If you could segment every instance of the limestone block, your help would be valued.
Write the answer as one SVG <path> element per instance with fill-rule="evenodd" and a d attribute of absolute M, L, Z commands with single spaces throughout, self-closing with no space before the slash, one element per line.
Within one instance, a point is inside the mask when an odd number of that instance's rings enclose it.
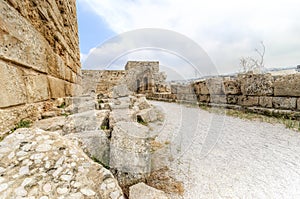
<path fill-rule="evenodd" d="M 137 117 L 141 119 L 142 121 L 147 123 L 156 121 L 158 119 L 157 114 L 154 108 L 150 108 L 141 110 L 137 113 Z"/>
<path fill-rule="evenodd" d="M 243 95 L 262 96 L 264 96 L 273 95 L 274 91 L 274 80 L 271 74 L 256 74 L 248 73 L 250 74 L 245 74 L 238 76 L 238 79 L 241 83 L 241 91 Z"/>
<path fill-rule="evenodd" d="M 273 97 L 273 107 L 277 109 L 296 109 L 297 98 L 285 97 Z"/>
<path fill-rule="evenodd" d="M 150 145 L 148 137 L 149 137 L 149 130 L 147 127 L 136 122 L 119 122 L 115 124 L 113 129 L 110 146 L 110 167 L 118 170 L 122 172 L 127 172 L 133 174 L 139 173 L 142 174 L 149 174 L 151 168 Z"/>
<path fill-rule="evenodd" d="M 2 61 L 0 61 L 0 83 L 1 81 L 0 88 L 1 92 L 0 93 L 0 108 L 3 107 L 7 107 L 15 105 L 22 104 L 27 102 L 26 91 L 26 86 L 24 82 L 23 73 L 24 75 L 23 70 L 5 63 Z"/>
<path fill-rule="evenodd" d="M 199 81 L 197 82 L 196 82 L 193 84 L 195 93 L 198 95 L 199 94 L 203 95 L 207 95 L 210 94 L 207 86 L 205 81 Z"/>
<path fill-rule="evenodd" d="M 50 98 L 49 93 L 49 91 L 47 77 L 46 75 L 38 74 L 28 74 L 24 77 L 26 86 L 27 94 L 27 100 L 29 103 L 47 100 L 48 99 Z"/>
<path fill-rule="evenodd" d="M 170 199 L 163 191 L 155 189 L 155 188 L 149 186 L 144 183 L 139 183 L 130 187 L 129 195 L 129 199 L 142 199 L 140 198 L 147 199 Z"/>
<path fill-rule="evenodd" d="M 140 110 L 151 108 L 151 104 L 147 101 L 145 97 L 139 97 L 141 98 L 137 98 L 136 102 L 134 104 L 136 107 L 137 105 Z"/>
<path fill-rule="evenodd" d="M 242 106 L 255 106 L 259 105 L 258 100 L 259 102 L 259 98 L 255 96 L 239 96 L 238 100 L 238 104 Z"/>
<path fill-rule="evenodd" d="M 223 95 L 224 93 L 223 78 L 211 78 L 206 80 L 206 84 L 208 88 L 209 92 L 209 94 L 214 95 Z"/>
<path fill-rule="evenodd" d="M 297 101 L 297 110 L 300 110 L 300 98 L 298 98 Z"/>
<path fill-rule="evenodd" d="M 228 104 L 237 104 L 238 102 L 238 96 L 234 95 L 227 95 L 226 98 Z"/>
<path fill-rule="evenodd" d="M 263 96 L 259 98 L 259 104 L 261 107 L 272 108 L 273 104 L 272 101 L 273 101 L 272 97 L 267 97 Z"/>
<path fill-rule="evenodd" d="M 126 85 L 122 84 L 121 85 L 115 86 L 113 88 L 112 93 L 112 97 L 115 98 L 123 97 L 127 97 L 130 93 Z"/>
<path fill-rule="evenodd" d="M 275 80 L 274 85 L 274 96 L 292 96 L 299 97 L 300 95 L 300 74 L 293 74 L 289 75 L 285 75 L 280 77 Z"/>
<path fill-rule="evenodd" d="M 233 95 L 237 95 L 241 94 L 240 82 L 239 81 L 235 79 L 236 80 L 225 80 L 224 83 L 224 91 L 226 95 L 230 95 L 229 94 Z"/>
<path fill-rule="evenodd" d="M 202 94 L 198 96 L 199 101 L 202 102 L 208 102 L 206 103 L 210 102 L 210 95 L 202 95 Z"/>
<path fill-rule="evenodd" d="M 210 101 L 211 103 L 215 103 L 226 104 L 227 103 L 226 96 L 227 95 L 210 95 Z"/>
<path fill-rule="evenodd" d="M 66 118 L 64 117 L 66 116 L 59 116 L 61 117 L 56 117 L 44 119 L 40 120 L 35 122 L 33 126 L 47 131 L 55 131 L 62 130 L 63 127 L 65 123 Z"/>
<path fill-rule="evenodd" d="M 65 82 L 63 80 L 48 76 L 49 87 L 50 91 L 50 97 L 53 98 L 58 98 L 65 97 L 66 93 L 65 92 Z"/>
<path fill-rule="evenodd" d="M 116 99 L 112 99 L 111 101 L 112 103 L 111 102 L 111 107 L 112 111 L 114 109 L 127 109 L 131 107 L 132 107 L 131 101 L 129 97 L 120 97 Z"/>
<path fill-rule="evenodd" d="M 112 127 L 116 124 L 115 123 L 122 121 L 132 122 L 136 122 L 137 121 L 135 112 L 133 111 L 135 110 L 127 109 L 115 109 L 110 112 L 109 117 L 110 124 Z"/>
<path fill-rule="evenodd" d="M 78 138 L 82 141 L 85 146 L 84 148 L 87 149 L 88 155 L 93 159 L 95 159 L 100 162 L 105 166 L 109 166 L 110 148 L 110 143 L 107 137 L 105 132 L 101 130 L 97 130 L 99 131 L 89 131 L 82 133 L 70 134 L 70 136 L 74 136 Z"/>

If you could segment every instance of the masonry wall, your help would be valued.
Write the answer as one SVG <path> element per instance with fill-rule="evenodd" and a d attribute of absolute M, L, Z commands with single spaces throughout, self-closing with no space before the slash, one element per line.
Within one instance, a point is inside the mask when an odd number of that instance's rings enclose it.
<path fill-rule="evenodd" d="M 0 88 L 0 131 L 6 130 L 19 120 L 30 117 L 32 119 L 39 117 L 39 113 L 44 106 L 43 102 L 62 97 L 75 95 L 81 80 L 80 71 L 80 59 L 76 11 L 76 4 L 75 0 L 1 0 L 0 5 Z"/>
<path fill-rule="evenodd" d="M 185 85 L 178 84 L 171 85 L 171 94 L 158 94 L 158 93 L 148 96 L 149 99 L 193 103 L 206 104 L 216 106 L 221 106 L 229 108 L 242 109 L 246 109 L 250 111 L 271 115 L 288 115 L 288 116 L 296 119 L 300 119 L 300 74 L 295 74 L 279 76 L 273 76 L 270 74 L 253 74 L 250 73 L 238 75 L 237 77 L 218 77 L 195 81 L 195 82 Z"/>

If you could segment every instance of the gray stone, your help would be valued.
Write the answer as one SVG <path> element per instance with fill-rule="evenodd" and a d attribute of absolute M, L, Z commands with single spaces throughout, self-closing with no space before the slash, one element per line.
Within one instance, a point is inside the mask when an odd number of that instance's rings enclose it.
<path fill-rule="evenodd" d="M 274 108 L 281 109 L 296 109 L 296 102 L 297 98 L 281 97 L 273 97 L 272 101 L 273 105 Z"/>
<path fill-rule="evenodd" d="M 140 110 L 151 108 L 151 104 L 147 101 L 145 97 L 141 97 L 139 98 L 138 98 L 134 104 L 136 107 L 137 105 Z"/>
<path fill-rule="evenodd" d="M 274 78 L 270 75 L 272 74 L 255 74 L 250 73 L 246 74 L 243 74 L 238 76 L 238 79 L 241 83 L 241 90 L 243 95 L 263 96 L 273 95 L 274 91 Z"/>
<path fill-rule="evenodd" d="M 287 75 L 281 76 L 275 80 L 274 85 L 274 96 L 292 96 L 299 97 L 300 95 L 300 86 L 299 88 L 300 82 L 300 74 L 290 74 L 292 75 Z"/>
<path fill-rule="evenodd" d="M 259 98 L 259 104 L 261 107 L 272 108 L 273 104 L 272 101 L 272 97 L 267 97 L 263 96 Z"/>
<path fill-rule="evenodd" d="M 137 114 L 137 118 L 140 118 L 137 120 L 141 119 L 142 121 L 147 123 L 157 121 L 157 118 L 158 120 L 157 114 L 154 108 L 147 108 L 149 109 L 144 109 L 139 111 Z"/>
<path fill-rule="evenodd" d="M 144 183 L 138 183 L 138 184 L 131 186 L 129 192 L 129 199 L 142 199 L 140 198 L 147 199 L 170 199 L 164 192 L 156 189 L 147 185 Z"/>
<path fill-rule="evenodd" d="M 59 116 L 61 117 L 56 117 L 45 119 L 40 120 L 35 122 L 33 126 L 47 131 L 54 131 L 61 130 L 63 127 L 65 123 L 66 117 L 64 116 Z"/>
<path fill-rule="evenodd" d="M 121 84 L 121 85 L 114 86 L 112 90 L 112 97 L 115 98 L 124 97 L 129 96 L 130 92 L 128 89 L 128 88 L 125 84 Z"/>

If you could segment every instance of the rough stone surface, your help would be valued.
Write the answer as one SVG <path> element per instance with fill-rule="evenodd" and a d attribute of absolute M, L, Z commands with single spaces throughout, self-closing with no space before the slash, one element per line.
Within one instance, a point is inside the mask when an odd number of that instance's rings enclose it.
<path fill-rule="evenodd" d="M 49 132 L 38 129 L 19 129 L 5 138 L 0 144 L 0 168 L 5 168 L 1 170 L 0 187 L 0 197 L 4 199 L 25 197 L 26 198 L 76 198 L 80 199 L 89 198 L 97 198 L 110 199 L 112 194 L 117 199 L 123 199 L 123 195 L 121 189 L 109 170 L 91 160 L 81 149 L 77 139 L 67 139 L 54 132 Z"/>
<path fill-rule="evenodd" d="M 274 83 L 274 95 L 277 96 L 294 96 L 299 97 L 300 95 L 300 87 L 297 85 L 300 85 L 300 74 L 295 74 L 291 75 L 288 75 L 282 76 L 276 79 Z"/>
<path fill-rule="evenodd" d="M 147 123 L 156 121 L 158 119 L 157 114 L 154 108 L 150 108 L 141 110 L 137 113 L 137 117 L 139 117 L 142 121 Z"/>
<path fill-rule="evenodd" d="M 239 96 L 238 100 L 238 104 L 244 106 L 255 106 L 259 104 L 259 98 L 255 96 Z"/>
<path fill-rule="evenodd" d="M 279 97 L 273 97 L 272 101 L 273 105 L 274 108 L 279 109 L 296 109 L 297 98 L 293 98 Z"/>
<path fill-rule="evenodd" d="M 205 81 L 199 81 L 197 82 L 196 82 L 193 84 L 195 92 L 197 95 L 206 95 L 210 94 L 209 90 Z"/>
<path fill-rule="evenodd" d="M 273 102 L 272 97 L 268 97 L 262 96 L 264 97 L 260 97 L 259 100 L 259 104 L 261 107 L 272 108 L 273 106 L 272 100 Z"/>
<path fill-rule="evenodd" d="M 124 84 L 120 84 L 122 85 L 118 85 L 113 87 L 112 96 L 114 98 L 125 97 L 129 96 L 130 93 L 126 85 Z"/>
<path fill-rule="evenodd" d="M 66 117 L 64 116 L 59 116 L 61 117 L 56 117 L 45 119 L 40 120 L 36 122 L 35 121 L 34 127 L 36 127 L 46 131 L 53 131 L 62 130 L 62 129 L 65 124 Z"/>
<path fill-rule="evenodd" d="M 164 192 L 156 189 L 147 185 L 144 183 L 138 183 L 138 184 L 131 186 L 130 189 L 129 195 L 129 199 L 142 199 L 140 198 L 147 199 L 170 199 Z"/>
<path fill-rule="evenodd" d="M 238 79 L 241 83 L 241 91 L 243 95 L 262 96 L 273 95 L 274 91 L 274 79 L 271 74 L 255 74 L 249 73 L 251 74 L 243 74 L 238 76 Z"/>
<path fill-rule="evenodd" d="M 300 98 L 298 98 L 297 101 L 297 109 L 300 110 Z"/>
<path fill-rule="evenodd" d="M 224 93 L 223 78 L 210 78 L 206 80 L 206 84 L 208 88 L 210 96 L 211 95 L 223 95 Z"/>
<path fill-rule="evenodd" d="M 224 91 L 226 95 L 236 95 L 241 94 L 240 82 L 236 79 L 232 80 L 225 80 L 224 83 Z"/>

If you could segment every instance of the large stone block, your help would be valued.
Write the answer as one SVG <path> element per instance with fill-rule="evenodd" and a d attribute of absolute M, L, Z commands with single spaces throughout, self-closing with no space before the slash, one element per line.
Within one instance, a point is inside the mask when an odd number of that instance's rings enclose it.
<path fill-rule="evenodd" d="M 49 87 L 50 91 L 50 97 L 53 98 L 59 98 L 64 97 L 66 96 L 65 87 L 65 81 L 60 79 L 48 76 Z"/>
<path fill-rule="evenodd" d="M 262 107 L 268 108 L 272 108 L 273 104 L 273 97 L 261 96 L 263 97 L 259 97 L 259 105 Z"/>
<path fill-rule="evenodd" d="M 206 103 L 210 102 L 210 95 L 198 95 L 198 98 L 199 102 L 206 102 Z"/>
<path fill-rule="evenodd" d="M 210 96 L 211 95 L 223 95 L 224 93 L 223 78 L 211 78 L 206 80 L 206 84 L 208 88 Z"/>
<path fill-rule="evenodd" d="M 239 96 L 238 103 L 239 105 L 244 106 L 255 106 L 259 105 L 259 97 L 253 96 Z"/>
<path fill-rule="evenodd" d="M 20 69 L 11 65 L 7 64 L 0 60 L 0 83 L 1 81 L 0 88 L 1 92 L 0 93 L 0 108 L 3 107 L 7 107 L 20 104 L 23 104 L 27 102 L 26 91 L 26 85 L 25 85 L 23 76 L 24 74 L 23 70 Z"/>
<path fill-rule="evenodd" d="M 25 81 L 27 93 L 27 98 L 29 103 L 34 102 L 42 101 L 50 99 L 49 92 L 47 77 L 46 75 L 38 74 L 28 74 L 24 77 L 25 79 Z"/>
<path fill-rule="evenodd" d="M 197 82 L 196 82 L 193 84 L 195 93 L 198 95 L 200 94 L 201 95 L 206 95 L 210 94 L 207 86 L 205 81 L 199 81 Z"/>
<path fill-rule="evenodd" d="M 255 74 L 249 73 L 251 74 L 246 74 L 240 75 L 239 74 L 238 79 L 241 83 L 241 91 L 243 95 L 262 96 L 264 96 L 273 95 L 274 85 L 274 80 L 271 74 Z"/>
<path fill-rule="evenodd" d="M 300 98 L 298 98 L 297 101 L 297 110 L 300 110 Z"/>
<path fill-rule="evenodd" d="M 235 95 L 227 95 L 226 98 L 228 104 L 237 104 L 238 102 L 239 96 Z"/>
<path fill-rule="evenodd" d="M 210 101 L 211 103 L 226 104 L 227 102 L 226 95 L 210 95 Z"/>
<path fill-rule="evenodd" d="M 236 79 L 232 80 L 225 80 L 224 83 L 224 91 L 226 95 L 237 95 L 241 94 L 240 82 Z"/>
<path fill-rule="evenodd" d="M 277 109 L 296 109 L 297 98 L 285 97 L 273 97 L 273 107 Z"/>
<path fill-rule="evenodd" d="M 300 95 L 300 74 L 292 74 L 290 75 L 285 75 L 280 77 L 275 80 L 274 85 L 274 95 L 277 96 L 292 96 L 299 97 Z"/>
<path fill-rule="evenodd" d="M 130 187 L 129 195 L 129 199 L 142 199 L 140 198 L 147 199 L 169 199 L 169 197 L 162 191 L 158 190 L 143 183 L 139 183 Z"/>

